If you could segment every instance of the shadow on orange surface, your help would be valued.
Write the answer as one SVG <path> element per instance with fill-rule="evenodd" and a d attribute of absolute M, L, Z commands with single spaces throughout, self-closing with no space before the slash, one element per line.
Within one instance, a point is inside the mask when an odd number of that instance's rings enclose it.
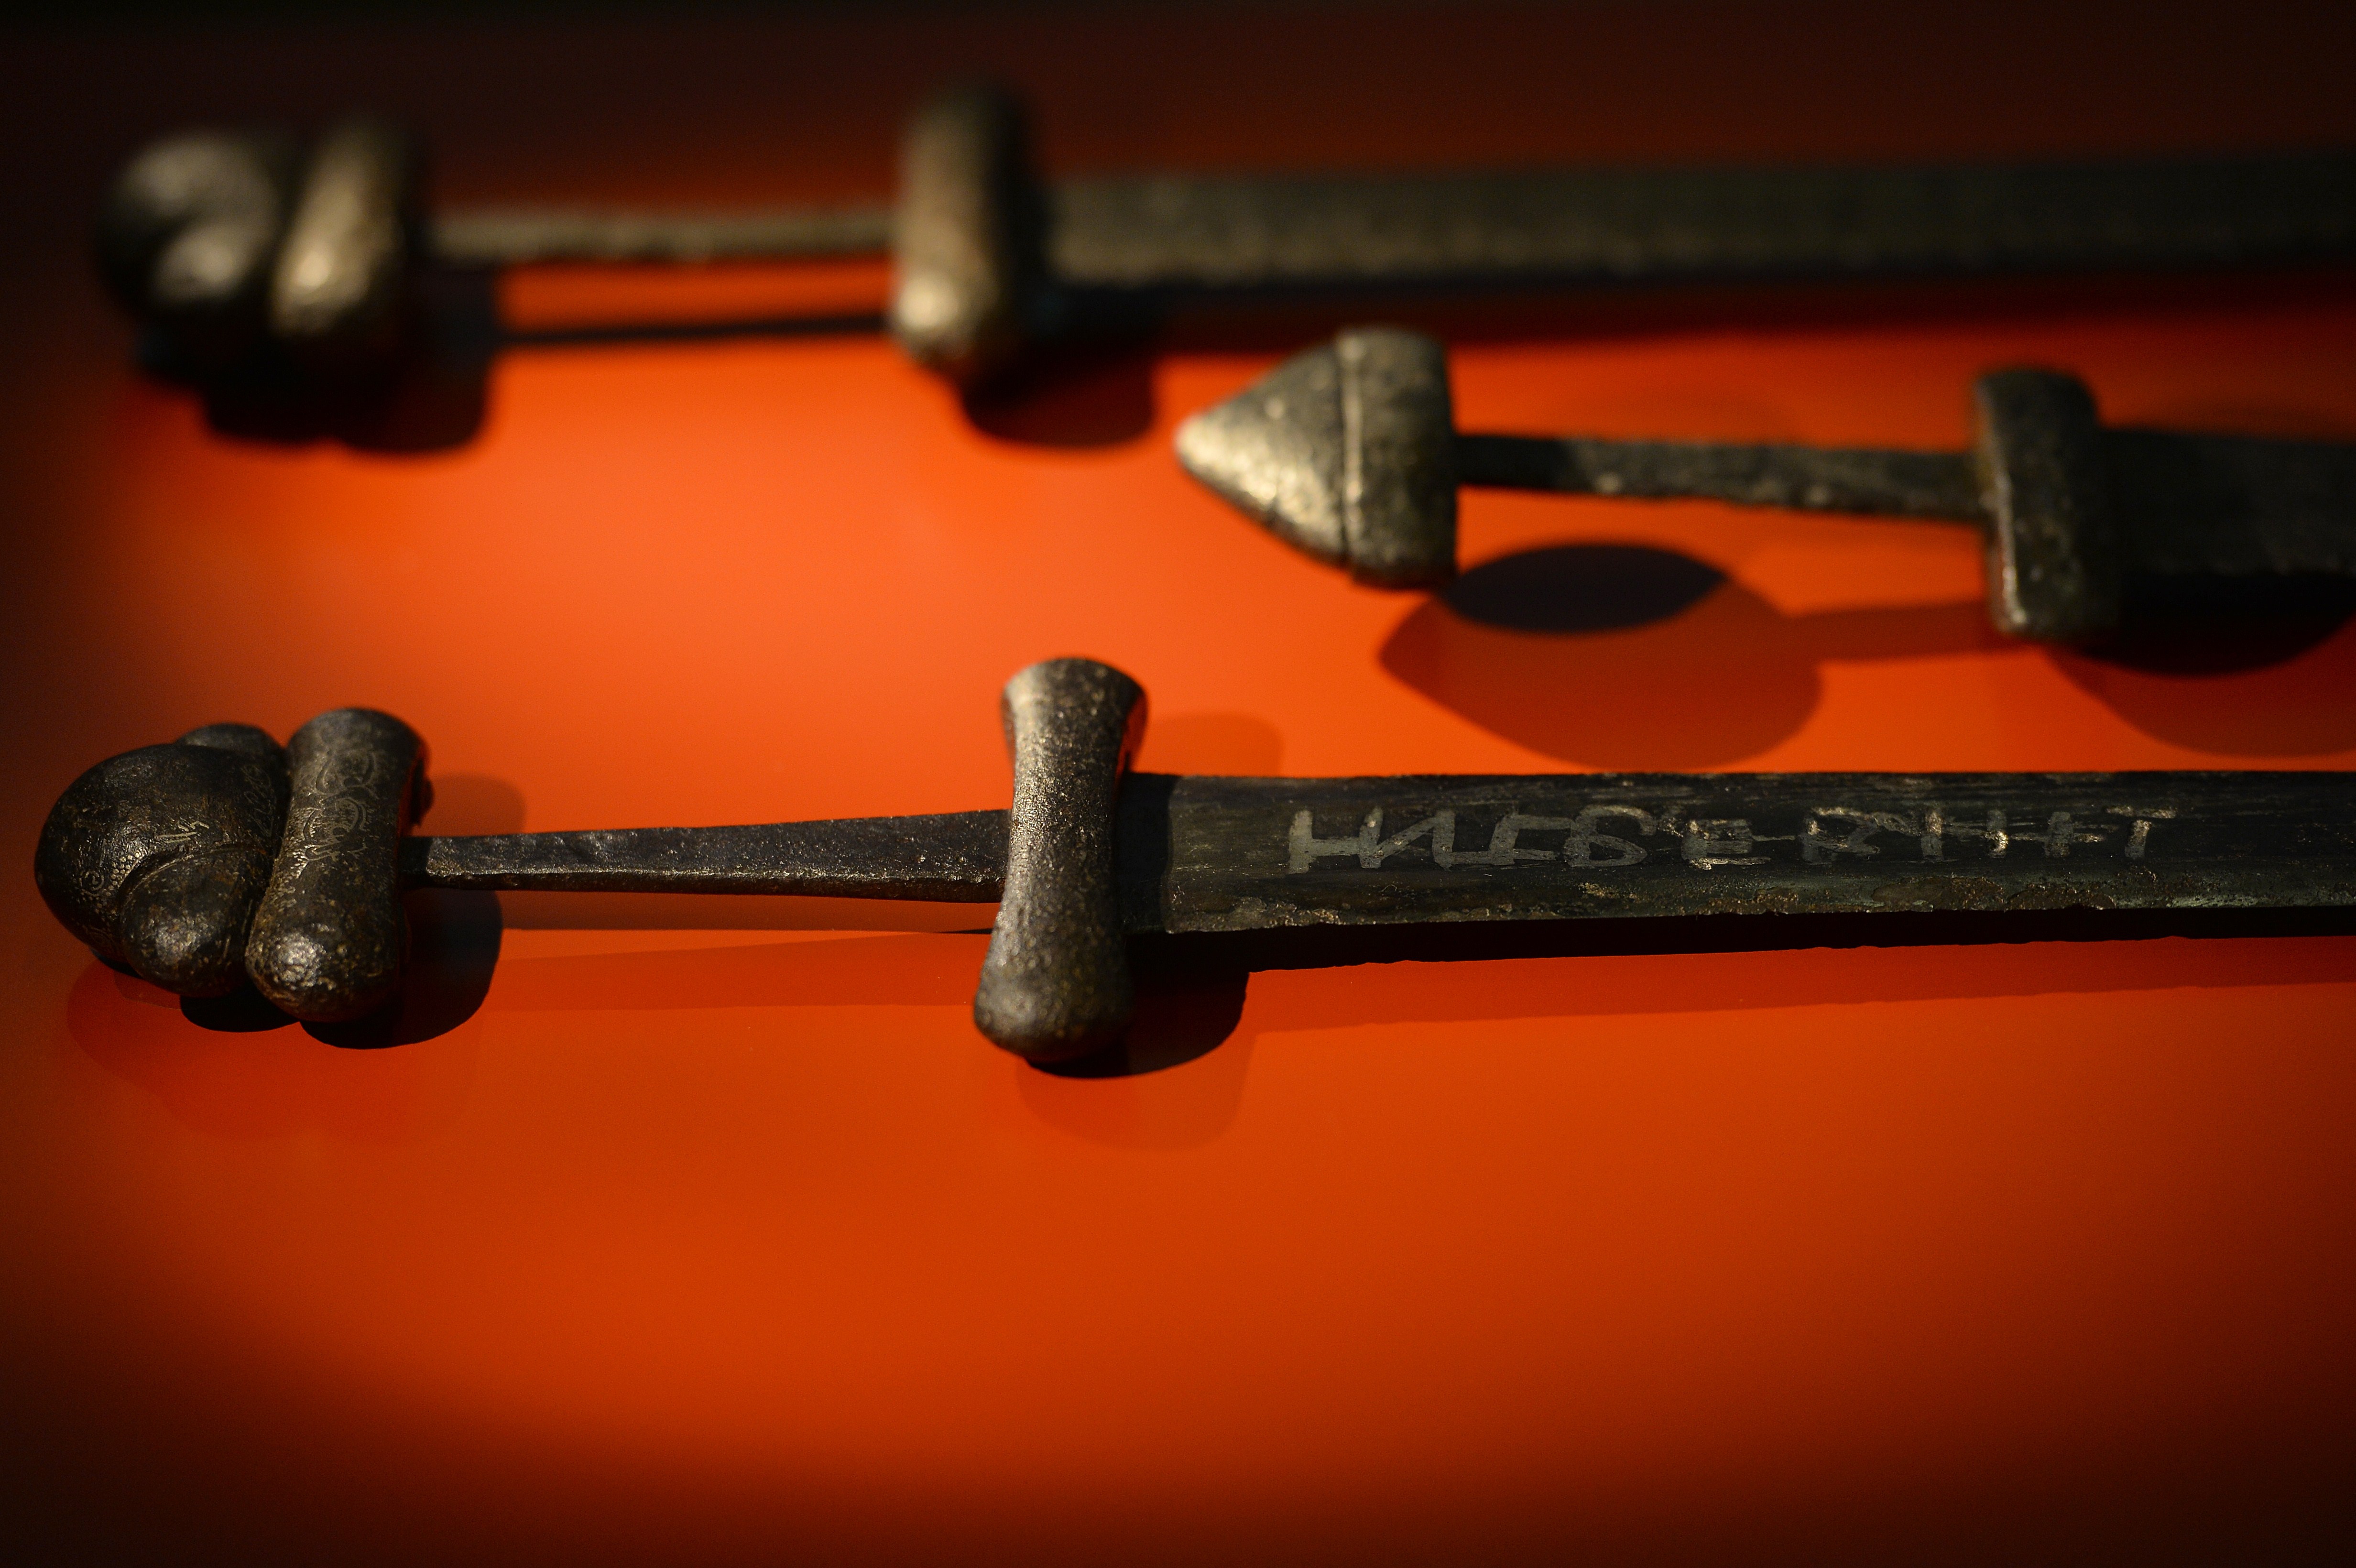
<path fill-rule="evenodd" d="M 1093 1143 L 1141 1150 L 1200 1147 L 1234 1124 L 1255 1043 L 1265 1034 L 1536 1018 L 1579 1019 L 2043 995 L 2344 984 L 2356 979 L 2356 941 L 2342 921 L 2317 934 L 1987 942 L 1980 945 L 1783 947 L 1795 939 L 1855 940 L 1856 925 L 1762 932 L 1756 951 L 1647 951 L 1641 933 L 1612 933 L 1620 951 L 1544 952 L 1598 938 L 1552 926 L 1463 936 L 1461 929 L 1149 938 L 1134 944 L 1139 1019 L 1123 1043 L 1094 1058 L 1018 1073 L 1020 1101 L 1043 1122 Z M 324 1051 L 302 1033 L 198 1027 L 199 1008 L 93 963 L 75 986 L 67 1009 L 70 1036 L 102 1068 L 146 1091 L 185 1125 L 225 1136 L 252 1139 L 313 1128 L 359 1142 L 403 1139 L 456 1113 L 478 1043 L 463 1033 L 423 1051 Z M 514 960 L 500 970 L 494 1010 L 545 1012 L 895 1007 L 965 1009 L 985 939 L 897 933 L 832 940 Z M 467 997 L 488 971 L 479 946 L 451 969 L 418 965 L 397 1028 L 434 997 Z M 1933 922 L 1922 933 L 1954 938 L 1952 925 Z M 434 1037 L 399 1027 L 402 1042 Z"/>
<path fill-rule="evenodd" d="M 2262 758 L 2325 755 L 2356 745 L 2356 634 L 2347 630 L 2351 585 L 2342 581 L 2290 580 L 2269 592 L 2236 594 L 2229 587 L 2172 622 L 2161 616 L 2130 633 L 2125 646 L 2092 654 L 2056 648 L 2048 656 L 2066 678 L 2140 731 L 2164 741 L 2223 755 Z"/>
<path fill-rule="evenodd" d="M 1709 567 L 1686 557 L 1640 546 L 1580 544 L 1527 551 L 1480 565 L 1413 609 L 1384 643 L 1379 660 L 1390 674 L 1485 729 L 1551 757 L 1605 769 L 1637 771 L 1717 767 L 1765 751 L 1799 732 L 1823 694 L 1818 667 L 1825 659 L 1920 657 L 2001 646 L 1978 603 L 1788 615 Z"/>
<path fill-rule="evenodd" d="M 158 988 L 93 962 L 72 987 L 67 1006 L 67 1030 L 84 1053 L 108 1072 L 148 1093 L 182 1125 L 231 1141 L 262 1139 L 313 1130 L 357 1143 L 396 1144 L 448 1123 L 463 1104 L 473 1072 L 475 1040 L 464 1033 L 421 1051 L 332 1051 L 255 998 L 250 1004 L 282 1027 L 230 1031 L 196 1025 L 196 1010 Z"/>
<path fill-rule="evenodd" d="M 1916 658 L 2008 648 L 1978 602 L 1788 614 L 1699 560 L 1641 545 L 1578 544 L 1524 551 L 1479 565 L 1415 607 L 1385 641 L 1379 660 L 1393 676 L 1483 728 L 1549 756 L 1608 770 L 1635 771 L 1716 767 L 1762 752 L 1799 733 L 1820 701 L 1825 661 Z M 2175 743 L 2228 755 L 2319 755 L 2356 745 L 2356 708 L 2340 697 L 2356 684 L 2356 635 L 2345 634 L 2349 596 L 2336 585 L 2293 584 L 2153 604 L 2119 645 L 2101 655 L 2060 650 L 2048 655 L 2074 683 L 2146 732 Z"/>

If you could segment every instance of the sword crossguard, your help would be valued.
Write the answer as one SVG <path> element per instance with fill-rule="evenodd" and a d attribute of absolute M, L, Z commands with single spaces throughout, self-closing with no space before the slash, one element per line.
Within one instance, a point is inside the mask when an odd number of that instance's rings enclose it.
<path fill-rule="evenodd" d="M 424 741 L 398 718 L 366 709 L 344 709 L 313 719 L 284 747 L 252 725 L 214 725 L 100 763 L 69 785 L 46 820 L 36 853 L 36 884 L 57 919 L 105 960 L 183 997 L 222 996 L 248 983 L 291 1017 L 316 1023 L 350 1020 L 387 1004 L 397 992 L 407 955 L 402 837 L 430 804 Z M 1109 666 L 1071 657 L 1026 667 L 1007 683 L 1002 706 L 1015 777 L 1001 905 L 973 1004 L 977 1026 L 998 1045 L 1033 1061 L 1058 1061 L 1097 1050 L 1119 1036 L 1133 1007 L 1115 862 L 1115 807 L 1123 773 L 1142 731 L 1147 705 L 1139 684 Z M 430 869 L 408 880 L 437 886 Z"/>
<path fill-rule="evenodd" d="M 2016 368 L 1982 376 L 1974 386 L 1975 457 L 1987 516 L 1986 591 L 1991 619 L 2007 635 L 2035 641 L 2071 644 L 2093 643 L 2115 631 L 2120 621 L 2122 581 L 2108 453 L 2091 390 L 2076 377 L 2051 370 Z"/>
<path fill-rule="evenodd" d="M 1028 126 L 1021 104 L 1004 90 L 976 84 L 945 94 L 920 111 L 903 144 L 901 192 L 894 223 L 894 283 L 887 318 L 895 339 L 914 360 L 966 386 L 981 382 L 1014 366 L 1046 329 L 1055 297 L 1046 260 L 1044 196 L 1033 170 Z"/>
<path fill-rule="evenodd" d="M 976 1025 L 992 1041 L 1030 1059 L 1053 1061 L 1083 1055 L 1116 1039 L 1129 1020 L 1134 999 L 1123 938 L 1116 862 L 1115 803 L 1120 779 L 1141 735 L 1148 709 L 1144 693 L 1134 680 L 1108 665 L 1066 657 L 1031 666 L 1008 681 L 1001 709 L 1014 774 L 1002 898 L 973 1004 Z"/>

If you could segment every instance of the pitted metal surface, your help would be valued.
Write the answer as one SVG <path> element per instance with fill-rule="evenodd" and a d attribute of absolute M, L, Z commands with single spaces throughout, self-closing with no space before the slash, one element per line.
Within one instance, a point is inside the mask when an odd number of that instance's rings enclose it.
<path fill-rule="evenodd" d="M 1390 328 L 1361 328 L 1295 357 L 1241 395 L 1184 421 L 1175 437 L 1180 460 L 1194 476 L 1308 553 L 1346 570 L 1357 581 L 1400 588 L 1442 581 L 1453 572 L 1456 541 L 1456 452 L 1443 347 L 1427 336 Z"/>
<path fill-rule="evenodd" d="M 294 1018 L 335 1022 L 362 1016 L 386 1002 L 396 989 L 406 956 L 407 925 L 400 897 L 399 842 L 413 814 L 425 754 L 422 740 L 401 720 L 375 710 L 348 708 L 313 719 L 294 735 L 288 747 L 292 788 L 285 831 L 252 924 L 247 949 L 247 967 L 261 994 Z"/>
<path fill-rule="evenodd" d="M 1055 188 L 1049 257 L 1060 280 L 1091 285 L 1228 287 L 1290 283 L 1544 278 L 1588 283 L 2204 266 L 2322 259 L 2356 248 L 2356 159 L 2337 154 L 2225 159 L 1942 167 L 1655 167 L 1394 176 L 1175 176 L 1073 180 Z"/>
<path fill-rule="evenodd" d="M 177 742 L 140 748 L 94 766 L 70 785 L 46 819 L 35 857 L 36 883 L 53 914 L 100 955 L 177 995 L 217 996 L 244 984 L 247 933 L 279 846 L 289 803 L 286 755 L 265 732 L 245 726 L 218 725 L 193 732 Z"/>
<path fill-rule="evenodd" d="M 1142 732 L 1147 709 L 1141 687 L 1116 668 L 1087 659 L 1058 659 L 1030 667 L 1009 680 L 1003 697 L 1004 723 L 1014 771 L 1003 893 L 973 1004 L 977 1028 L 995 1043 L 1033 1060 L 1056 1061 L 1082 1055 L 1118 1038 L 1129 1020 L 1133 993 L 1121 932 L 1115 848 L 1115 803 L 1127 761 Z"/>
<path fill-rule="evenodd" d="M 1009 682 L 1004 709 L 1016 774 L 1011 810 L 764 826 L 398 838 L 422 747 L 398 720 L 351 709 L 312 721 L 293 745 L 293 811 L 275 745 L 261 731 L 223 726 L 102 763 L 68 788 L 44 828 L 36 877 L 58 918 L 103 955 L 183 995 L 214 995 L 234 984 L 241 955 L 266 996 L 325 1020 L 385 995 L 401 965 L 396 893 L 403 887 L 770 893 L 1001 902 L 974 997 L 976 1024 L 997 1044 L 1037 1061 L 1084 1054 L 1119 1037 L 1132 1006 L 1125 935 L 1281 928 L 1747 915 L 2356 907 L 2356 774 L 2315 773 L 1643 774 L 1294 779 L 1124 773 L 1143 723 L 1142 691 L 1111 667 L 1067 658 L 1029 667 Z"/>

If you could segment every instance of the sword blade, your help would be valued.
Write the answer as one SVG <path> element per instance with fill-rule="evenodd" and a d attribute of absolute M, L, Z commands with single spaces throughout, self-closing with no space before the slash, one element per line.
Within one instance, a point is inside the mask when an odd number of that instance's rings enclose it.
<path fill-rule="evenodd" d="M 1132 931 L 1217 932 L 1287 926 L 1746 914 L 2107 909 L 2298 908 L 2356 903 L 2356 773 L 2154 772 L 2094 774 L 1872 773 L 1267 779 L 1135 775 L 1124 788 L 1123 919 Z"/>
<path fill-rule="evenodd" d="M 2270 908 L 2356 905 L 2356 773 L 2154 772 L 2111 773 L 1883 773 L 1421 776 L 1307 779 L 1131 774 L 1122 786 L 1117 839 L 1123 926 L 1133 933 L 1241 931 L 1273 927 L 1781 913 Z M 986 902 L 998 899 L 1005 866 L 1007 813 L 983 812 L 751 826 L 408 838 L 401 849 L 403 879 L 412 886 L 482 890 L 706 892 Z"/>
<path fill-rule="evenodd" d="M 1495 278 L 1612 282 L 2195 267 L 2316 261 L 2356 251 L 2356 155 L 2315 153 L 2227 159 L 1913 168 L 1688 168 L 1567 170 L 1409 176 L 1192 176 L 1073 179 L 1050 192 L 1051 267 L 1062 282 L 1107 287 L 1207 287 Z"/>

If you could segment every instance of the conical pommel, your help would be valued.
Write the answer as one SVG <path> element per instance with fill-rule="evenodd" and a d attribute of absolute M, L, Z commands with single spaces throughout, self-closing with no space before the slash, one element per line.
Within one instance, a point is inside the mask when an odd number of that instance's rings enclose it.
<path fill-rule="evenodd" d="M 1119 670 L 1087 659 L 1065 658 L 1034 665 L 1017 673 L 1004 688 L 1003 716 L 1014 772 L 1006 867 L 1000 909 L 974 1000 L 975 1024 L 994 1043 L 1031 1060 L 1050 1061 L 1081 1056 L 1117 1039 L 1127 1026 L 1133 1003 L 1116 880 L 1114 806 L 1123 771 L 1143 731 L 1147 706 L 1142 688 Z"/>
<path fill-rule="evenodd" d="M 1364 328 L 1296 356 L 1237 395 L 1183 421 L 1175 438 L 1180 461 L 1193 476 L 1288 542 L 1365 582 L 1388 588 L 1443 583 L 1455 573 L 1457 519 L 1455 439 L 1444 347 L 1428 336 L 1392 328 Z"/>

